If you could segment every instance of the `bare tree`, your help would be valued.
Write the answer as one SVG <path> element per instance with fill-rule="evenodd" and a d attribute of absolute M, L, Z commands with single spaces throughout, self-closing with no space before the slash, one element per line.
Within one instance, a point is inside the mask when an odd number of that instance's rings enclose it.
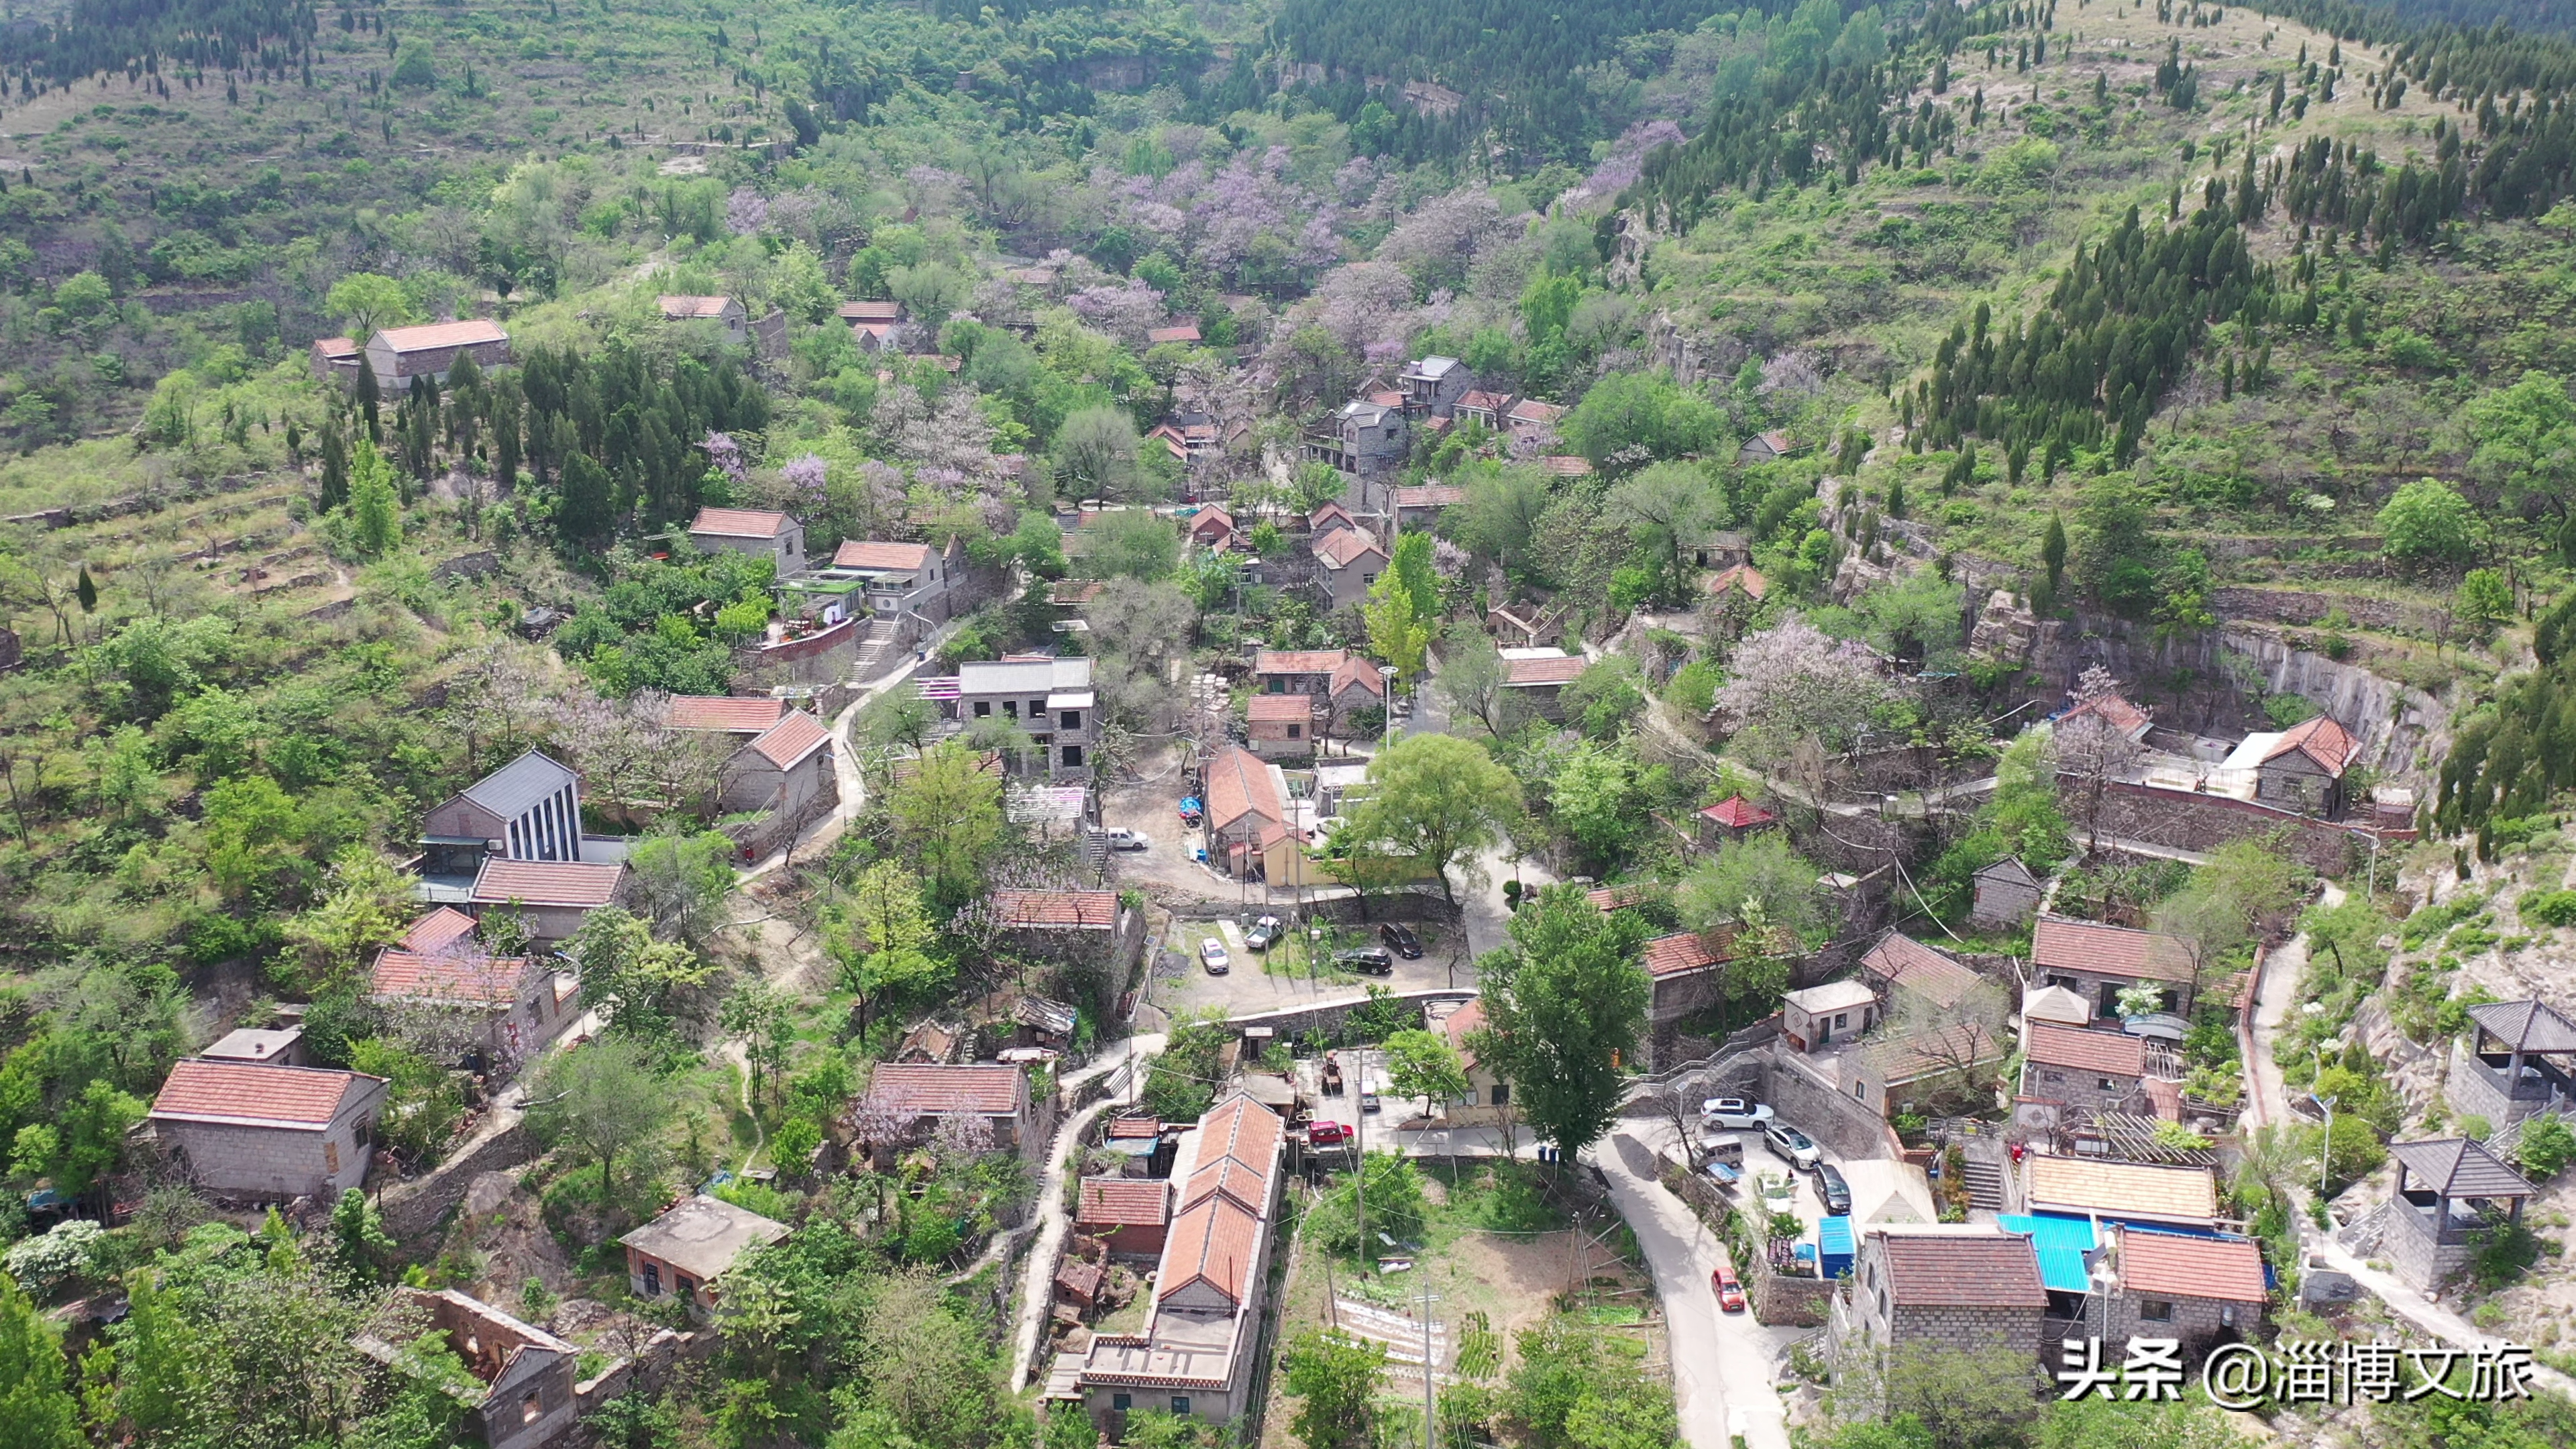
<path fill-rule="evenodd" d="M 2099 664 L 2084 669 L 2076 687 L 2077 712 L 2063 719 L 2052 729 L 2050 750 L 2062 794 L 2070 778 L 2083 800 L 2089 851 L 2099 849 L 2099 817 L 2108 782 L 2129 777 L 2144 753 L 2142 745 L 2106 716 L 2104 702 L 2118 696 L 2119 682 Z"/>
<path fill-rule="evenodd" d="M 451 678 L 443 721 L 465 738 L 468 772 L 480 774 L 482 749 L 488 743 L 496 754 L 508 754 L 537 743 L 558 716 L 555 682 L 532 660 L 533 650 L 511 641 L 496 640 L 469 651 L 459 672 Z"/>

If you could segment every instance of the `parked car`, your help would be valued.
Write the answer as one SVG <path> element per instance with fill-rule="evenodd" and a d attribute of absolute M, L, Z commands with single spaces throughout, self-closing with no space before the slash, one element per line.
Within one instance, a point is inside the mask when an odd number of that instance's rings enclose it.
<path fill-rule="evenodd" d="M 1784 1123 L 1773 1120 L 1763 1124 L 1762 1131 L 1770 1146 L 1800 1171 L 1812 1171 L 1821 1164 L 1821 1151 L 1817 1144 L 1803 1132 Z"/>
<path fill-rule="evenodd" d="M 1722 1312 L 1743 1312 L 1747 1306 L 1746 1296 L 1736 1275 L 1730 1267 L 1721 1266 L 1712 1273 L 1712 1287 Z"/>
<path fill-rule="evenodd" d="M 1836 1216 L 1849 1215 L 1852 1205 L 1852 1199 L 1848 1183 L 1833 1164 L 1819 1162 L 1817 1169 L 1819 1190 L 1827 1215 Z"/>
<path fill-rule="evenodd" d="M 1346 1143 L 1350 1136 L 1349 1129 L 1337 1121 L 1318 1118 L 1307 1123 L 1307 1140 L 1310 1147 L 1340 1146 Z"/>
<path fill-rule="evenodd" d="M 1246 935 L 1246 944 L 1249 949 L 1256 952 L 1266 951 L 1279 939 L 1284 929 L 1282 921 L 1276 915 L 1265 915 L 1257 919 Z"/>
<path fill-rule="evenodd" d="M 1149 842 L 1147 838 L 1135 830 L 1124 827 L 1109 827 L 1099 833 L 1109 849 L 1125 851 L 1141 851 L 1148 848 Z"/>
<path fill-rule="evenodd" d="M 1337 952 L 1333 958 L 1334 962 L 1344 969 L 1361 974 L 1392 975 L 1393 962 L 1388 952 L 1381 948 L 1369 947 Z"/>
<path fill-rule="evenodd" d="M 1199 956 L 1207 972 L 1212 975 L 1225 975 L 1230 969 L 1230 955 L 1221 940 L 1211 937 L 1202 939 L 1199 949 Z"/>
<path fill-rule="evenodd" d="M 1715 1097 L 1704 1101 L 1700 1112 L 1705 1126 L 1737 1130 L 1757 1130 L 1772 1119 L 1775 1111 L 1767 1104 L 1757 1104 L 1740 1097 Z"/>
<path fill-rule="evenodd" d="M 1379 937 L 1386 947 L 1406 959 L 1420 959 L 1424 953 L 1420 938 L 1410 927 L 1397 923 L 1382 923 L 1379 929 Z"/>
<path fill-rule="evenodd" d="M 1361 1098 L 1361 1109 L 1363 1113 L 1375 1113 L 1381 1110 L 1379 1095 L 1372 1091 L 1363 1091 Z"/>

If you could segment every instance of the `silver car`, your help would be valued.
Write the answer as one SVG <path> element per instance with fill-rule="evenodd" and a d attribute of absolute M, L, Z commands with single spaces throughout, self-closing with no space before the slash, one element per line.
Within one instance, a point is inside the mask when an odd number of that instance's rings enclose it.
<path fill-rule="evenodd" d="M 1790 1162 L 1798 1171 L 1814 1171 L 1821 1163 L 1821 1150 L 1814 1140 L 1795 1128 L 1776 1121 L 1765 1122 L 1762 1129 L 1765 1139 L 1776 1153 Z"/>

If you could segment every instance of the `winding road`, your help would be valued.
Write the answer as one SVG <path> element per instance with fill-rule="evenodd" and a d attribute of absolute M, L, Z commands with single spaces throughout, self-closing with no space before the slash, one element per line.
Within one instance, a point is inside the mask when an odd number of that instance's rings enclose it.
<path fill-rule="evenodd" d="M 1016 1393 L 1028 1384 L 1052 1301 L 1052 1284 L 1070 1226 L 1063 1187 L 1073 1165 L 1070 1148 L 1101 1113 L 1137 1100 L 1144 1067 L 1162 1051 L 1167 1037 L 1154 1033 L 1129 1038 L 1126 1051 L 1112 1051 L 1064 1080 L 1059 1090 L 1072 1093 L 1095 1078 L 1135 1068 L 1123 1087 L 1064 1120 L 1051 1143 L 1037 1192 L 1038 1231 L 1024 1270 L 1014 1331 L 1012 1390 Z"/>

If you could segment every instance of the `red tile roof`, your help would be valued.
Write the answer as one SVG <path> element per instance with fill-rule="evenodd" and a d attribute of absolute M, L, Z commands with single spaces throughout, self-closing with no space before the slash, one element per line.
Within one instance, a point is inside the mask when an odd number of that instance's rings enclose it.
<path fill-rule="evenodd" d="M 1697 812 L 1703 817 L 1726 828 L 1742 829 L 1775 823 L 1777 818 L 1766 810 L 1752 804 L 1739 794 Z"/>
<path fill-rule="evenodd" d="M 2195 973 L 2189 950 L 2180 940 L 2160 934 L 2054 916 L 2041 916 L 2034 930 L 2033 962 L 2036 967 L 2070 969 L 2099 975 L 2126 976 L 2172 981 L 2189 981 Z"/>
<path fill-rule="evenodd" d="M 1663 892 L 1660 884 L 1653 882 L 1631 882 L 1596 888 L 1587 893 L 1588 900 L 1595 909 L 1606 914 L 1638 905 L 1657 898 Z"/>
<path fill-rule="evenodd" d="M 1118 908 L 1117 894 L 1109 891 L 1069 891 L 1001 890 L 990 893 L 992 905 L 1000 922 L 1008 929 L 1059 929 L 1112 930 L 1115 926 Z"/>
<path fill-rule="evenodd" d="M 1467 410 L 1498 411 L 1506 407 L 1511 401 L 1510 394 L 1477 389 L 1471 389 L 1461 397 L 1458 406 Z"/>
<path fill-rule="evenodd" d="M 2338 723 L 2330 717 L 2319 715 L 2285 731 L 2263 757 L 2266 762 L 2295 751 L 2305 755 L 2331 776 L 2340 776 L 2359 750 L 2359 743 Z"/>
<path fill-rule="evenodd" d="M 1896 932 L 1890 932 L 1860 960 L 1862 970 L 1943 1006 L 1956 1006 L 1984 981 L 1976 972 L 1935 948 Z"/>
<path fill-rule="evenodd" d="M 1260 1218 L 1229 1196 L 1215 1196 L 1184 1209 L 1171 1223 L 1157 1278 L 1156 1294 L 1160 1300 L 1192 1285 L 1204 1284 L 1229 1304 L 1243 1304 L 1259 1239 Z"/>
<path fill-rule="evenodd" d="M 191 1059 L 176 1062 L 157 1096 L 150 1114 L 155 1119 L 236 1122 L 308 1128 L 327 1127 L 353 1095 L 382 1084 L 383 1079 L 348 1072 Z"/>
<path fill-rule="evenodd" d="M 885 570 L 922 569 L 928 566 L 932 552 L 927 544 L 852 540 L 846 540 L 838 545 L 833 560 L 834 568 Z"/>
<path fill-rule="evenodd" d="M 696 296 L 663 294 L 656 298 L 663 316 L 671 320 L 720 318 L 730 302 L 729 298 L 718 296 Z"/>
<path fill-rule="evenodd" d="M 419 952 L 432 952 L 473 935 L 478 928 L 475 918 L 446 906 L 438 906 L 415 922 L 397 944 L 404 950 Z"/>
<path fill-rule="evenodd" d="M 1507 416 L 1507 421 L 1526 426 L 1553 424 L 1561 418 L 1565 411 L 1564 407 L 1536 399 L 1525 399 L 1511 408 Z"/>
<path fill-rule="evenodd" d="M 1594 470 L 1589 460 L 1581 456 L 1567 455 L 1552 455 L 1540 459 L 1541 469 L 1552 476 L 1573 477 L 1589 476 Z"/>
<path fill-rule="evenodd" d="M 1208 769 L 1205 801 L 1206 817 L 1213 829 L 1224 829 L 1252 816 L 1270 824 L 1284 824 L 1285 812 L 1272 783 L 1269 766 L 1249 751 L 1230 748 L 1212 761 Z"/>
<path fill-rule="evenodd" d="M 513 902 L 538 906 L 595 908 L 611 904 L 624 873 L 621 865 L 549 862 L 488 858 L 483 863 L 469 898 L 475 904 L 499 905 Z"/>
<path fill-rule="evenodd" d="M 1331 695 L 1338 697 L 1348 688 L 1358 687 L 1383 700 L 1386 693 L 1386 680 L 1375 664 L 1361 656 L 1351 655 L 1334 669 L 1328 688 Z"/>
<path fill-rule="evenodd" d="M 1394 501 L 1397 508 L 1435 508 L 1453 506 L 1465 502 L 1466 492 L 1464 486 L 1452 484 L 1430 484 L 1394 489 Z"/>
<path fill-rule="evenodd" d="M 1221 507 L 1211 505 L 1192 517 L 1189 526 L 1190 536 L 1197 537 L 1210 531 L 1210 525 L 1214 525 L 1217 532 L 1231 533 L 1235 526 L 1235 520 L 1229 512 Z"/>
<path fill-rule="evenodd" d="M 1176 342 L 1201 342 L 1200 330 L 1193 324 L 1182 324 L 1148 330 L 1147 337 L 1149 345 Z"/>
<path fill-rule="evenodd" d="M 1317 559 L 1332 569 L 1347 568 L 1361 559 L 1374 555 L 1382 560 L 1386 557 L 1385 551 L 1365 533 L 1355 528 L 1334 531 L 1313 547 Z"/>
<path fill-rule="evenodd" d="M 420 352 L 487 342 L 507 342 L 507 333 L 498 323 L 483 319 L 469 319 L 459 321 L 380 330 L 379 334 L 396 353 Z"/>
<path fill-rule="evenodd" d="M 764 697 L 672 696 L 669 703 L 669 723 L 671 728 L 736 733 L 759 733 L 775 725 L 788 710 L 784 700 Z"/>
<path fill-rule="evenodd" d="M 370 975 L 370 989 L 374 995 L 502 1006 L 512 1004 L 530 963 L 523 958 L 493 958 L 477 952 L 444 952 L 431 954 L 390 949 L 380 952 Z"/>
<path fill-rule="evenodd" d="M 854 322 L 891 322 L 899 319 L 902 311 L 900 303 L 888 300 L 861 300 L 841 304 L 837 309 L 837 315 L 842 319 Z"/>
<path fill-rule="evenodd" d="M 1148 1115 L 1144 1116 L 1131 1115 L 1114 1118 L 1109 1125 L 1108 1137 L 1113 1140 L 1127 1139 L 1131 1140 L 1156 1138 L 1160 1136 L 1163 1125 L 1158 1118 Z"/>
<path fill-rule="evenodd" d="M 1161 1226 L 1169 1219 L 1169 1184 L 1164 1180 L 1088 1177 L 1081 1179 L 1076 1220 L 1077 1226 Z"/>
<path fill-rule="evenodd" d="M 2260 1303 L 2269 1299 L 2260 1247 L 2248 1239 L 2205 1237 L 2131 1229 L 2120 1233 L 2119 1264 L 2122 1285 L 2133 1294 L 2201 1298 L 2231 1302 Z"/>
<path fill-rule="evenodd" d="M 1329 502 L 1308 515 L 1308 524 L 1311 531 L 1321 533 L 1328 524 L 1338 524 L 1344 527 L 1357 527 L 1357 520 L 1349 511 L 1337 502 Z"/>
<path fill-rule="evenodd" d="M 327 358 L 342 359 L 354 357 L 361 351 L 360 345 L 353 339 L 346 337 L 330 337 L 316 340 L 312 345 L 313 350 Z"/>
<path fill-rule="evenodd" d="M 781 770 L 791 768 L 809 757 L 830 740 L 829 732 L 814 715 L 792 710 L 748 746 Z"/>
<path fill-rule="evenodd" d="M 1049 603 L 1059 606 L 1080 606 L 1088 603 L 1104 589 L 1105 585 L 1098 581 L 1065 581 L 1052 584 L 1049 593 Z"/>
<path fill-rule="evenodd" d="M 1889 1232 L 1879 1235 L 1891 1303 L 1906 1307 L 1983 1307 L 2044 1308 L 2048 1300 L 2032 1238 L 1999 1232 L 1995 1235 Z"/>
<path fill-rule="evenodd" d="M 2079 704 L 2064 715 L 2059 722 L 2066 723 L 2091 714 L 2119 735 L 2135 736 L 2151 723 L 2149 713 L 2115 693 L 2107 693 Z"/>
<path fill-rule="evenodd" d="M 1682 932 L 1649 940 L 1644 945 L 1644 964 L 1650 976 L 1664 977 L 1715 966 L 1720 959 L 1710 952 L 1696 933 Z"/>
<path fill-rule="evenodd" d="M 2043 1021 L 2028 1022 L 2023 1044 L 2028 1062 L 2118 1077 L 2141 1078 L 2146 1070 L 2145 1040 L 2122 1033 L 2076 1028 Z"/>
<path fill-rule="evenodd" d="M 723 508 L 702 508 L 691 523 L 689 531 L 693 534 L 703 533 L 723 537 L 770 539 L 787 532 L 793 525 L 793 520 L 784 512 Z"/>
<path fill-rule="evenodd" d="M 1351 656 L 1344 650 L 1277 651 L 1265 649 L 1257 653 L 1253 671 L 1256 676 L 1276 674 L 1329 674 L 1341 667 Z"/>
<path fill-rule="evenodd" d="M 1759 571 L 1748 564 L 1738 564 L 1727 569 L 1708 580 L 1707 589 L 1713 595 L 1723 595 L 1739 585 L 1752 600 L 1760 601 L 1767 595 L 1768 579 Z"/>
<path fill-rule="evenodd" d="M 1571 682 L 1587 669 L 1589 661 L 1580 656 L 1569 655 L 1562 657 L 1506 660 L 1506 684 L 1510 686 L 1538 686 Z"/>
<path fill-rule="evenodd" d="M 1462 1067 L 1472 1071 L 1476 1060 L 1468 1044 L 1469 1038 L 1486 1027 L 1487 1019 L 1479 997 L 1467 1001 L 1438 1024 L 1440 1030 L 1460 1059 Z"/>
<path fill-rule="evenodd" d="M 1302 694 L 1278 694 L 1262 693 L 1249 696 L 1247 718 L 1250 723 L 1302 723 L 1312 719 L 1312 703 L 1318 696 Z"/>
<path fill-rule="evenodd" d="M 1010 1116 L 1019 1110 L 1023 1070 L 1016 1065 L 972 1064 L 888 1063 L 877 1066 L 867 1097 L 869 1104 L 901 1120 L 950 1115 Z"/>
<path fill-rule="evenodd" d="M 1224 1163 L 1248 1173 L 1263 1189 L 1250 1204 L 1258 1209 L 1265 1203 L 1268 1178 L 1286 1129 L 1279 1115 L 1239 1094 L 1218 1105 L 1201 1119 L 1192 1177 L 1194 1184 L 1207 1171 Z M 1184 1203 L 1195 1200 L 1200 1194 L 1194 1189 L 1183 1194 Z"/>

